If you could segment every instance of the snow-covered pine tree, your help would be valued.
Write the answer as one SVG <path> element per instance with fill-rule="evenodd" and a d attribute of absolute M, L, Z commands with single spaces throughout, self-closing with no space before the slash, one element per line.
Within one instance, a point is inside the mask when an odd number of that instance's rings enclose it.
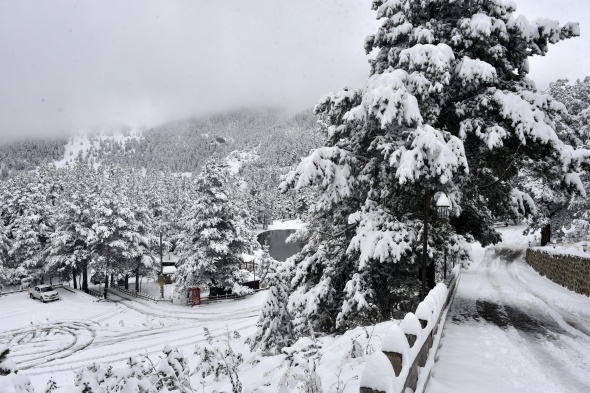
<path fill-rule="evenodd" d="M 557 130 L 560 137 L 571 145 L 578 148 L 586 147 L 590 145 L 590 75 L 581 80 L 571 83 L 566 79 L 561 79 L 554 82 L 550 83 L 548 91 L 555 99 L 564 104 L 567 110 L 567 114 L 559 117 L 557 121 Z"/>
<path fill-rule="evenodd" d="M 54 230 L 54 224 L 53 215 L 55 203 L 58 198 L 57 175 L 56 169 L 51 166 L 42 166 L 35 172 L 28 173 L 24 172 L 1 183 L 0 191 L 0 219 L 3 223 L 4 245 L 8 245 L 7 265 L 18 269 L 20 273 L 35 278 L 40 278 L 45 271 L 43 253 Z"/>
<path fill-rule="evenodd" d="M 8 279 L 11 273 L 11 268 L 9 265 L 8 259 L 9 241 L 7 235 L 7 230 L 4 224 L 3 220 L 0 219 L 0 278 L 4 281 Z M 0 193 L 1 196 L 1 190 Z"/>
<path fill-rule="evenodd" d="M 100 172 L 97 185 L 100 192 L 93 209 L 96 218 L 92 228 L 96 236 L 92 244 L 92 248 L 94 257 L 93 262 L 98 267 L 106 269 L 108 275 L 128 270 L 134 263 L 136 259 L 141 257 L 148 249 L 150 241 L 149 225 L 151 220 L 148 210 L 140 198 L 133 200 L 132 192 L 126 192 L 127 185 L 131 183 L 121 168 L 117 167 L 107 167 Z M 108 277 L 105 283 L 105 289 L 109 286 Z"/>
<path fill-rule="evenodd" d="M 51 234 L 49 245 L 45 250 L 47 257 L 48 268 L 52 270 L 70 270 L 74 278 L 74 286 L 77 287 L 76 276 L 81 272 L 83 277 L 80 287 L 87 292 L 88 286 L 87 267 L 92 258 L 92 244 L 95 238 L 95 233 L 92 227 L 95 222 L 95 216 L 93 211 L 98 195 L 96 187 L 96 171 L 85 163 L 78 162 L 71 168 L 62 169 L 61 182 L 62 193 L 56 204 L 54 214 L 56 230 Z"/>
<path fill-rule="evenodd" d="M 571 84 L 566 80 L 558 80 L 550 84 L 548 92 L 559 101 L 564 104 L 567 109 L 568 113 L 559 117 L 557 121 L 557 131 L 561 138 L 577 148 L 588 148 L 590 144 L 590 76 Z M 587 236 L 590 223 L 590 203 L 584 193 L 574 194 L 568 202 L 567 206 L 552 217 L 552 232 L 558 236 L 566 236 L 562 229 L 567 230 L 567 236 Z M 583 189 L 587 190 L 590 185 L 590 163 L 586 162 L 582 167 L 579 174 Z"/>
<path fill-rule="evenodd" d="M 267 283 L 269 287 L 267 299 L 262 309 L 258 322 L 258 328 L 255 336 L 250 339 L 252 349 L 259 349 L 264 352 L 275 353 L 279 352 L 282 348 L 291 344 L 290 338 L 292 329 L 291 316 L 286 306 L 291 290 L 290 291 L 288 271 L 292 270 L 291 262 L 280 263 L 271 258 L 268 252 L 268 246 L 264 246 L 261 265 L 267 265 L 265 274 L 261 276 L 261 282 Z"/>
<path fill-rule="evenodd" d="M 417 298 L 417 272 L 423 256 L 422 241 L 425 218 L 429 217 L 428 232 L 437 234 L 442 224 L 433 219 L 436 215 L 433 198 L 437 191 L 444 191 L 452 204 L 450 226 L 445 246 L 449 249 L 461 248 L 465 239 L 475 239 L 486 245 L 498 241 L 501 237 L 492 227 L 494 220 L 511 216 L 516 175 L 521 165 L 539 163 L 549 156 L 553 158 L 563 179 L 589 151 L 575 151 L 562 142 L 554 131 L 553 116 L 564 108 L 548 95 L 539 93 L 528 77 L 528 56 L 545 55 L 550 44 L 579 34 L 578 24 L 569 23 L 563 26 L 552 20 L 529 21 L 526 17 L 514 15 L 515 5 L 498 0 L 443 1 L 439 0 L 374 0 L 373 7 L 382 23 L 377 33 L 367 38 L 365 45 L 367 53 L 377 50 L 365 88 L 358 90 L 347 88 L 322 98 L 315 109 L 321 128 L 327 138 L 326 146 L 314 150 L 286 179 L 282 188 L 316 187 L 322 193 L 313 207 L 310 241 L 292 266 L 289 311 L 293 316 L 295 335 L 305 334 L 310 328 L 326 332 L 385 319 L 394 315 L 399 298 Z M 428 258 L 442 245 L 440 236 L 428 236 Z M 400 281 L 407 283 L 405 293 L 399 293 Z"/>
<path fill-rule="evenodd" d="M 244 218 L 248 216 L 247 212 L 241 211 L 240 205 L 233 202 L 228 196 L 228 165 L 222 162 L 213 160 L 206 163 L 201 172 L 195 181 L 195 197 L 192 205 L 183 220 L 185 227 L 178 244 L 180 255 L 176 276 L 177 288 L 181 291 L 191 286 L 208 287 L 219 287 L 232 290 L 238 294 L 246 292 L 247 288 L 239 285 L 244 279 L 240 270 L 240 265 L 242 261 L 242 253 L 248 253 L 254 241 L 253 235 Z"/>

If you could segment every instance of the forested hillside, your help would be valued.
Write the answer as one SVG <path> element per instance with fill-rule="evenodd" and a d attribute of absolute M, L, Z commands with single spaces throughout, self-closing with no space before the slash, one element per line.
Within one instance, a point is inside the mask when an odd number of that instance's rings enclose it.
<path fill-rule="evenodd" d="M 130 129 L 63 140 L 13 143 L 4 147 L 11 167 L 0 184 L 0 279 L 17 284 L 22 277 L 35 277 L 48 272 L 71 275 L 73 271 L 82 274 L 82 286 L 86 288 L 87 270 L 100 268 L 129 275 L 137 271 L 139 265 L 150 265 L 158 252 L 157 233 L 164 232 L 165 249 L 181 251 L 192 237 L 188 231 L 195 222 L 190 212 L 201 213 L 201 208 L 195 209 L 195 200 L 217 212 L 215 204 L 221 201 L 240 213 L 236 220 L 244 225 L 243 233 L 253 233 L 255 224 L 277 218 L 301 218 L 305 213 L 311 193 L 278 192 L 278 184 L 289 169 L 313 148 L 321 144 L 321 137 L 315 128 L 315 118 L 310 111 L 285 119 L 277 111 L 240 111 L 226 114 L 171 123 L 140 132 Z M 209 177 L 206 166 L 219 168 L 217 177 L 225 179 L 211 198 L 202 183 Z M 248 247 L 239 246 L 240 252 L 252 252 Z M 57 165 L 45 164 L 53 160 Z"/>
<path fill-rule="evenodd" d="M 315 128 L 315 117 L 310 110 L 288 118 L 278 110 L 242 110 L 169 122 L 159 126 L 140 131 L 124 128 L 116 130 L 89 132 L 83 136 L 87 141 L 86 146 L 76 150 L 76 157 L 65 157 L 72 159 L 84 159 L 96 163 L 109 164 L 140 169 L 180 172 L 193 172 L 198 170 L 207 159 L 213 156 L 222 157 L 235 150 L 256 152 L 260 156 L 272 155 L 271 161 L 283 166 L 293 164 L 297 158 L 306 155 L 311 148 L 318 145 L 319 141 Z M 62 160 L 66 152 L 65 145 L 79 139 L 80 135 L 72 138 L 46 138 L 8 141 L 0 144 L 0 175 L 3 179 L 22 170 L 31 170 L 42 164 Z"/>
<path fill-rule="evenodd" d="M 5 178 L 16 172 L 34 169 L 42 164 L 60 160 L 64 155 L 67 138 L 44 139 L 29 139 L 0 143 L 0 179 Z"/>

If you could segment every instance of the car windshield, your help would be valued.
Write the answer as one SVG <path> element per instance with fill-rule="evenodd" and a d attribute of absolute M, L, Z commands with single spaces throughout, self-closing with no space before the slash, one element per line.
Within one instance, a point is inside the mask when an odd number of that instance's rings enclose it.
<path fill-rule="evenodd" d="M 40 290 L 42 292 L 46 292 L 55 290 L 52 288 L 54 287 L 49 286 L 47 287 L 41 287 Z"/>

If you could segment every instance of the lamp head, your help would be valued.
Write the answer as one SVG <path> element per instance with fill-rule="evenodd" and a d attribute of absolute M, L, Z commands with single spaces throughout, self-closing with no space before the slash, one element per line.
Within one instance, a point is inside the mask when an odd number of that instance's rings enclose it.
<path fill-rule="evenodd" d="M 437 200 L 436 205 L 439 218 L 443 220 L 448 220 L 451 205 L 447 195 L 443 192 L 442 191 Z"/>

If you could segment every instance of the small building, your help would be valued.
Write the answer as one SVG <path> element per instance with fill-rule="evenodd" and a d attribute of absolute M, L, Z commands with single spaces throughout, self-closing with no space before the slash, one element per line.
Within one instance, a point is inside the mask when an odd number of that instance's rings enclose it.
<path fill-rule="evenodd" d="M 176 264 L 180 257 L 173 253 L 168 253 L 163 255 L 162 264 L 162 273 L 164 276 L 166 284 L 172 284 L 172 275 L 177 272 Z"/>

